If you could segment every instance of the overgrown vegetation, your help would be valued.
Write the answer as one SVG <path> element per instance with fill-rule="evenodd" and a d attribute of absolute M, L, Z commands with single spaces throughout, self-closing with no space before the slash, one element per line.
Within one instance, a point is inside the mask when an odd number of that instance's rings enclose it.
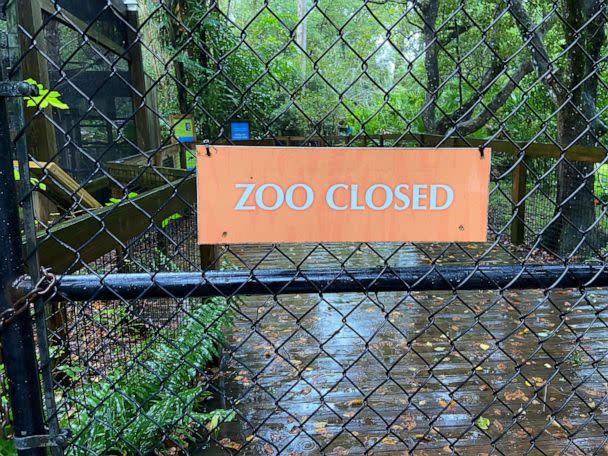
<path fill-rule="evenodd" d="M 148 53 L 149 73 L 162 81 L 159 90 L 173 95 L 161 98 L 159 109 L 167 115 L 174 113 L 195 114 L 199 138 L 227 138 L 230 120 L 250 120 L 252 138 L 270 138 L 280 135 L 349 135 L 354 138 L 383 133 L 424 133 L 554 143 L 566 148 L 572 144 L 595 145 L 607 131 L 608 112 L 603 110 L 608 94 L 605 83 L 606 71 L 600 57 L 605 49 L 606 15 L 595 14 L 602 6 L 595 0 L 579 2 L 503 1 L 490 0 L 465 4 L 451 0 L 353 2 L 349 0 L 313 1 L 209 0 L 140 0 L 148 21 L 143 33 L 153 51 Z M 540 238 L 545 248 L 566 255 L 579 244 L 581 233 L 598 219 L 597 197 L 594 179 L 581 179 L 591 171 L 589 163 L 557 164 L 550 160 L 536 164 L 537 177 L 552 169 L 544 178 L 545 205 L 538 207 L 549 226 Z M 601 245 L 605 237 L 592 234 L 586 241 Z M 163 62 L 170 62 L 171 77 L 166 77 L 167 67 Z M 495 206 L 506 205 L 502 198 Z M 575 191 L 580 197 L 568 198 Z"/>
<path fill-rule="evenodd" d="M 118 365 L 102 376 L 87 376 L 79 365 L 62 364 L 56 368 L 78 386 L 63 401 L 61 425 L 71 430 L 74 440 L 67 454 L 72 455 L 90 454 L 109 455 L 144 454 L 158 448 L 168 451 L 172 448 L 187 447 L 195 442 L 199 443 L 218 431 L 221 424 L 234 418 L 234 410 L 217 409 L 212 403 L 213 394 L 210 390 L 209 366 L 220 356 L 221 345 L 224 341 L 223 332 L 232 325 L 232 312 L 224 299 L 216 298 L 197 303 L 190 299 L 190 309 L 175 332 L 167 333 L 148 341 L 142 341 L 135 351 L 137 361 Z M 10 426 L 6 426 L 0 438 L 0 456 L 17 455 L 10 437 Z M 7 397 L 1 394 L 2 409 L 8 411 Z M 2 363 L 0 364 L 0 378 L 5 380 Z M 100 319 L 108 317 L 102 312 L 98 315 Z"/>
<path fill-rule="evenodd" d="M 220 347 L 224 340 L 223 331 L 232 324 L 232 313 L 224 299 L 206 299 L 203 303 L 192 303 L 192 307 L 174 333 L 142 342 L 138 350 L 137 361 L 115 367 L 101 378 L 93 377 L 82 381 L 79 370 L 72 371 L 73 381 L 80 384 L 64 399 L 68 408 L 62 417 L 63 425 L 72 429 L 74 441 L 68 453 L 73 455 L 86 454 L 122 455 L 132 453 L 136 448 L 139 453 L 145 453 L 157 448 L 187 447 L 193 442 L 207 437 L 218 429 L 220 424 L 233 418 L 234 411 L 215 409 L 206 403 L 214 396 L 209 389 L 210 384 L 209 373 L 205 370 L 220 354 Z"/>

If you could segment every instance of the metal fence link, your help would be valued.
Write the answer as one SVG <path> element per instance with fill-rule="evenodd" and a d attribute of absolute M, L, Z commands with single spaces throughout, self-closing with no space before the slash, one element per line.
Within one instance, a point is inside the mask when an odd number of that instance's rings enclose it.
<path fill-rule="evenodd" d="M 606 36 L 606 1 L 561 2 L 430 0 L 88 0 L 9 0 L 2 3 L 1 51 L 12 80 L 38 85 L 39 93 L 10 106 L 9 127 L 17 148 L 14 166 L 19 192 L 24 257 L 30 272 L 49 267 L 57 277 L 38 303 L 36 343 L 49 442 L 68 439 L 64 449 L 54 444 L 53 455 L 210 454 L 268 455 L 605 454 L 608 450 L 608 335 L 607 314 L 608 194 Z M 488 241 L 484 243 L 343 243 L 199 246 L 196 241 L 195 147 L 204 142 L 252 146 L 469 147 L 492 148 Z M 4 369 L 0 371 L 0 446 L 12 432 Z M 193 121 L 192 137 L 185 141 L 181 127 L 186 119 Z M 23 455 L 41 441 L 18 441 Z M 246 124 L 246 136 L 236 130 Z"/>

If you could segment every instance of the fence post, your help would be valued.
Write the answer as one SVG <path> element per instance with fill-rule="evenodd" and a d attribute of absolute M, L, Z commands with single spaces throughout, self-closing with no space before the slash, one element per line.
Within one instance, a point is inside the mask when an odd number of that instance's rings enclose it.
<path fill-rule="evenodd" d="M 45 427 L 34 340 L 30 314 L 27 310 L 6 326 L 1 332 L 2 357 L 8 382 L 9 395 L 13 417 L 13 429 L 15 438 L 23 442 L 25 437 L 42 436 L 47 434 Z M 21 251 L 21 238 L 13 163 L 13 146 L 8 128 L 8 119 L 6 101 L 0 96 L 0 244 L 2 248 L 0 252 L 0 313 L 11 310 L 15 295 L 12 289 L 14 281 L 24 273 Z M 47 452 L 42 448 L 18 450 L 19 456 L 44 456 Z"/>
<path fill-rule="evenodd" d="M 524 243 L 525 233 L 525 203 L 524 199 L 526 194 L 527 172 L 526 162 L 528 158 L 524 157 L 517 165 L 514 169 L 512 175 L 512 196 L 513 210 L 517 213 L 511 225 L 511 242 L 515 245 L 520 245 Z"/>
<path fill-rule="evenodd" d="M 127 19 L 130 27 L 128 32 L 129 44 L 128 54 L 129 56 L 129 69 L 132 83 L 132 102 L 134 113 L 134 118 L 137 137 L 137 144 L 141 151 L 146 152 L 150 150 L 157 149 L 160 145 L 160 137 L 159 132 L 160 128 L 157 117 L 154 121 L 150 118 L 148 104 L 149 93 L 147 89 L 142 50 L 142 46 L 139 36 L 139 19 L 137 2 L 131 3 L 127 6 Z M 155 166 L 162 166 L 162 157 L 157 152 L 152 159 Z"/>
<path fill-rule="evenodd" d="M 38 33 L 43 27 L 43 23 L 41 7 L 39 0 L 26 0 L 15 2 L 17 22 L 19 27 L 19 38 L 22 57 L 21 68 L 23 77 L 33 79 L 48 89 L 50 85 L 48 62 L 42 53 L 47 51 L 45 32 Z M 25 122 L 28 127 L 26 131 L 26 139 L 29 154 L 37 160 L 47 162 L 52 161 L 57 150 L 55 129 L 52 123 L 48 121 L 46 117 L 53 119 L 52 107 L 48 107 L 44 109 L 26 109 L 25 114 Z M 41 222 L 47 223 L 52 212 L 56 212 L 56 207 L 52 202 L 42 195 L 34 195 L 37 215 Z"/>

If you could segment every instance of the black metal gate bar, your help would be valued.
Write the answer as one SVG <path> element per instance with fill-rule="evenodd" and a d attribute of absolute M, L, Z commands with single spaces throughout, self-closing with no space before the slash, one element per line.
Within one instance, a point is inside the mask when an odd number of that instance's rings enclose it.
<path fill-rule="evenodd" d="M 424 267 L 354 269 L 346 271 L 342 269 L 318 270 L 305 270 L 211 271 L 205 273 L 109 274 L 104 276 L 90 275 L 66 275 L 58 278 L 57 294 L 53 298 L 58 300 L 121 299 L 135 299 L 153 297 L 189 297 L 315 293 L 373 292 L 440 290 L 472 290 L 595 287 L 608 286 L 608 268 L 604 266 L 580 265 L 565 266 L 559 265 L 508 265 L 469 267 L 458 266 Z M 29 280 L 20 285 L 24 293 L 33 286 Z"/>
<path fill-rule="evenodd" d="M 24 272 L 21 254 L 21 240 L 18 209 L 13 166 L 13 144 L 10 136 L 5 96 L 23 95 L 27 93 L 22 85 L 15 86 L 15 92 L 5 92 L 6 87 L 11 87 L 10 83 L 3 83 L 0 95 L 0 244 L 2 248 L 0 252 L 0 323 L 5 327 L 0 328 L 0 334 L 2 349 L 2 360 L 5 365 L 12 408 L 15 443 L 26 442 L 25 448 L 29 447 L 28 439 L 36 440 L 46 433 L 44 422 L 32 325 L 28 306 L 19 314 L 13 307 L 14 303 L 20 296 L 11 285 Z M 43 448 L 19 449 L 19 456 L 43 456 L 47 453 Z"/>

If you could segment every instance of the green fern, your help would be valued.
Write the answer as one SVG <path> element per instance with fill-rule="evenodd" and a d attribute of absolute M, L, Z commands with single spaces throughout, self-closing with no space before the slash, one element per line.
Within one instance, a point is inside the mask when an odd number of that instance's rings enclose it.
<path fill-rule="evenodd" d="M 206 410 L 205 401 L 212 397 L 203 373 L 206 366 L 220 355 L 220 347 L 224 340 L 223 330 L 232 324 L 233 313 L 224 299 L 214 298 L 194 306 L 177 329 L 177 334 L 169 334 L 141 344 L 142 355 L 128 367 L 115 368 L 100 381 L 91 381 L 81 386 L 67 398 L 69 414 L 63 417 L 64 424 L 72 430 L 74 440 L 67 453 L 71 455 L 90 454 L 132 454 L 134 447 L 140 455 L 163 448 L 163 441 L 169 441 L 184 446 L 193 441 L 217 430 L 221 423 L 234 419 L 235 412 L 231 410 Z"/>

